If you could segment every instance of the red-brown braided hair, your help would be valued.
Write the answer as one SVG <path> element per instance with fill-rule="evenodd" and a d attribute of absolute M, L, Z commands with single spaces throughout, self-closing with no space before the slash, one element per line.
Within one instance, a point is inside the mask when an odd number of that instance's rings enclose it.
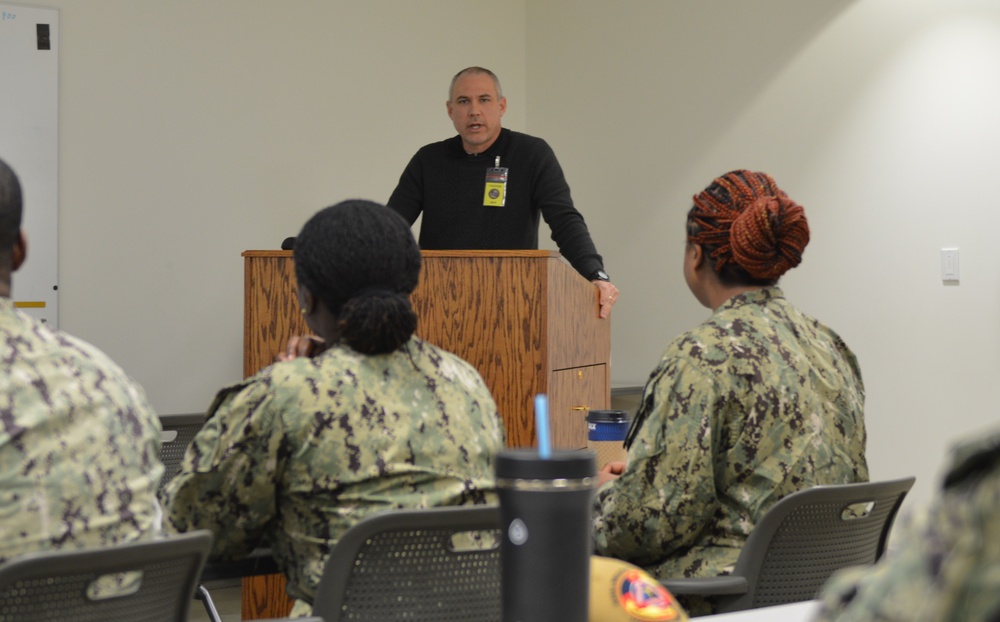
<path fill-rule="evenodd" d="M 749 284 L 773 283 L 786 272 L 800 263 L 803 251 L 809 241 L 809 226 L 803 208 L 788 197 L 768 174 L 743 170 L 737 170 L 718 178 L 704 191 L 693 197 L 694 205 L 688 215 L 688 242 L 702 245 L 711 260 L 714 270 L 727 282 L 745 282 Z"/>

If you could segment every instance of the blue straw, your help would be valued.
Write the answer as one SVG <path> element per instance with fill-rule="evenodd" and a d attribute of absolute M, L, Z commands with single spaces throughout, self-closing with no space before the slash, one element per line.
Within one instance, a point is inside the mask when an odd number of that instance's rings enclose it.
<path fill-rule="evenodd" d="M 539 458 L 548 460 L 551 456 L 550 433 L 547 398 L 546 394 L 537 394 L 535 397 L 535 410 Z"/>

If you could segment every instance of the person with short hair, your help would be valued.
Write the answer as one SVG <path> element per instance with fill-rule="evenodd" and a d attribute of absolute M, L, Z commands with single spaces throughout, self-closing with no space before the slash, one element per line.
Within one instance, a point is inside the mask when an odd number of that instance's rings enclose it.
<path fill-rule="evenodd" d="M 0 159 L 0 563 L 29 551 L 91 548 L 153 538 L 161 532 L 162 513 L 155 494 L 164 469 L 159 458 L 161 425 L 142 388 L 105 354 L 92 345 L 19 311 L 11 297 L 12 273 L 19 269 L 27 257 L 26 235 L 21 228 L 23 199 L 20 181 L 8 164 Z"/>
<path fill-rule="evenodd" d="M 658 578 L 713 576 L 729 573 L 753 527 L 779 499 L 798 490 L 821 484 L 844 484 L 869 480 L 865 455 L 864 392 L 860 368 L 854 354 L 834 331 L 792 306 L 776 283 L 782 275 L 799 264 L 810 233 L 803 208 L 790 199 L 767 174 L 740 170 L 721 176 L 696 197 L 687 217 L 687 240 L 683 268 L 686 282 L 696 299 L 714 312 L 706 322 L 676 338 L 651 374 L 625 442 L 628 449 L 626 462 L 607 465 L 599 475 L 602 485 L 596 493 L 594 527 L 596 553 L 636 563 Z M 706 605 L 680 599 L 691 614 L 705 613 Z"/>
<path fill-rule="evenodd" d="M 610 281 L 583 217 L 575 207 L 564 174 L 551 147 L 542 139 L 503 128 L 501 123 L 507 104 L 498 78 L 491 70 L 475 66 L 462 69 L 452 78 L 446 108 L 458 135 L 423 147 L 410 160 L 388 202 L 411 226 L 422 213 L 419 242 L 423 250 L 452 249 L 538 249 L 539 219 L 544 218 L 561 253 L 581 275 L 594 283 L 598 290 L 601 318 L 607 318 L 618 297 L 619 291 Z"/>
<path fill-rule="evenodd" d="M 1000 428 L 994 427 L 968 436 L 953 447 L 940 489 L 929 506 L 894 527 L 890 549 L 875 565 L 841 570 L 832 576 L 819 595 L 821 604 L 813 622 L 945 622 L 972 621 L 995 622 L 1000 620 Z"/>
<path fill-rule="evenodd" d="M 212 554 L 232 559 L 242 557 L 259 545 L 268 545 L 288 581 L 288 593 L 296 600 L 292 615 L 308 614 L 330 550 L 346 530 L 368 515 L 384 510 L 496 503 L 494 459 L 504 444 L 504 430 L 493 399 L 478 372 L 469 363 L 414 336 L 417 318 L 408 297 L 418 284 L 422 257 L 408 225 L 395 212 L 371 201 L 351 200 L 326 208 L 309 219 L 296 239 L 294 258 L 299 306 L 314 337 L 292 338 L 278 362 L 242 382 L 221 390 L 209 409 L 207 422 L 187 451 L 179 473 L 164 490 L 170 527 L 180 532 L 208 528 L 216 535 Z"/>

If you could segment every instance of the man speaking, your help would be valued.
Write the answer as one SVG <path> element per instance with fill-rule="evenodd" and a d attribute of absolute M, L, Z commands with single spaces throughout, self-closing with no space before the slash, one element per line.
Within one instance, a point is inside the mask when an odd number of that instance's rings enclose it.
<path fill-rule="evenodd" d="M 500 127 L 507 103 L 496 75 L 483 67 L 470 67 L 460 71 L 452 80 L 446 109 L 459 136 L 424 146 L 412 157 L 387 204 L 412 224 L 423 213 L 419 242 L 421 249 L 538 249 L 539 216 L 544 218 L 560 251 L 580 274 L 594 283 L 599 291 L 600 317 L 607 318 L 618 297 L 618 289 L 611 283 L 582 216 L 573 205 L 569 187 L 553 151 L 544 140 Z"/>

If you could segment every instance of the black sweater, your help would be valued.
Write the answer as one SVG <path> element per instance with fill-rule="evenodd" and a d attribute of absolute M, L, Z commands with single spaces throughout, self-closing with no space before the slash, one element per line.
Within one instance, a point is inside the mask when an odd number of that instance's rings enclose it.
<path fill-rule="evenodd" d="M 472 155 L 465 153 L 459 136 L 425 146 L 416 153 L 402 174 L 387 204 L 412 224 L 423 211 L 419 242 L 421 249 L 538 249 L 539 216 L 544 218 L 559 249 L 579 273 L 588 278 L 603 267 L 602 257 L 598 254 L 582 216 L 574 207 L 567 182 L 553 151 L 544 140 L 504 128 L 492 146 L 482 154 Z M 509 169 L 505 205 L 501 207 L 483 206 L 487 169 L 494 166 L 498 155 L 501 166 Z"/>

